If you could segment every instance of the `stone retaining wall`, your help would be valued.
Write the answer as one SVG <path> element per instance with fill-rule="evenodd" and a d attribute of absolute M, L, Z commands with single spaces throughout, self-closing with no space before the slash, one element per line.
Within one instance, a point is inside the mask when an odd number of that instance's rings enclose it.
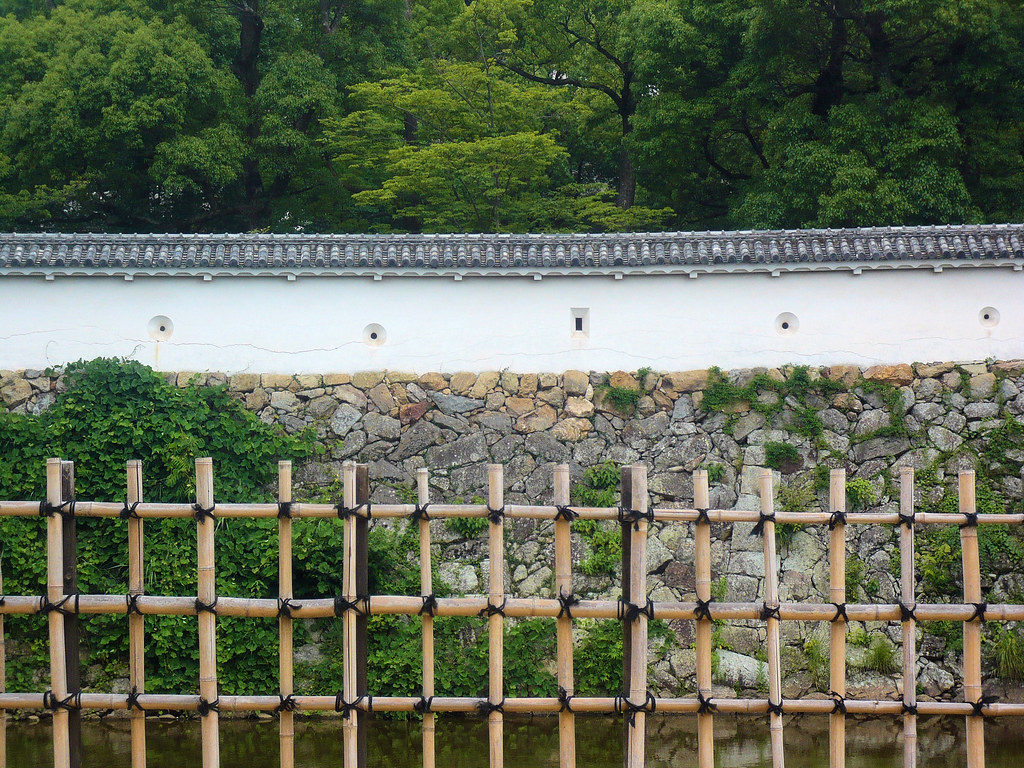
<path fill-rule="evenodd" d="M 693 469 L 711 469 L 713 507 L 757 509 L 757 476 L 764 466 L 775 463 L 782 508 L 823 509 L 826 499 L 815 466 L 844 466 L 874 508 L 895 509 L 899 466 L 913 465 L 926 477 L 919 494 L 922 507 L 940 502 L 960 466 L 978 466 L 994 496 L 1011 505 L 1020 503 L 1024 447 L 1018 439 L 1024 418 L 1024 361 L 956 364 L 952 362 L 860 368 L 845 365 L 819 369 L 615 373 L 568 371 L 560 375 L 501 372 L 416 375 L 392 372 L 287 376 L 168 373 L 177 384 L 225 385 L 261 419 L 292 432 L 311 427 L 326 450 L 323 458 L 298 469 L 296 479 L 308 492 L 337 482 L 344 459 L 369 463 L 375 501 L 408 499 L 416 469 L 429 466 L 436 500 L 484 494 L 487 462 L 504 463 L 508 501 L 550 499 L 553 463 L 568 462 L 577 483 L 587 468 L 605 461 L 647 464 L 654 503 L 691 502 Z M 714 527 L 714 575 L 721 579 L 719 599 L 759 600 L 763 571 L 760 539 L 744 524 Z M 895 533 L 887 527 L 853 526 L 848 530 L 850 553 L 864 567 L 849 595 L 849 602 L 896 602 L 899 576 L 894 571 Z M 780 545 L 782 599 L 828 601 L 827 532 L 811 528 L 793 533 Z M 649 547 L 650 585 L 653 599 L 693 599 L 693 535 L 687 526 L 655 526 Z M 529 521 L 510 523 L 507 584 L 513 594 L 549 594 L 552 582 L 552 526 Z M 763 630 L 758 622 L 735 622 L 720 628 L 716 681 L 726 690 L 763 686 Z M 479 592 L 487 582 L 485 541 L 468 540 L 442 522 L 435 522 L 437 572 L 456 592 Z M 669 640 L 655 642 L 654 686 L 664 693 L 693 689 L 693 622 L 672 622 Z M 797 695 L 821 686 L 811 659 L 817 637 L 827 654 L 827 627 L 813 623 L 785 622 L 787 691 Z M 0 371 L 0 397 L 12 411 L 38 412 L 51 404 L 64 385 L 59 372 Z M 865 643 L 850 643 L 850 695 L 895 693 L 898 676 L 868 669 L 871 642 L 899 643 L 900 626 L 871 625 Z M 959 657 L 942 636 L 922 635 L 920 686 L 926 696 L 951 696 L 959 684 Z M 990 600 L 1020 601 L 1024 582 L 1008 568 L 985 575 Z M 601 573 L 577 578 L 580 595 L 618 597 L 618 576 Z M 590 557 L 590 539 L 574 536 L 574 556 L 579 563 Z M 789 393 L 748 383 L 803 381 Z M 793 445 L 797 455 L 772 460 L 776 443 Z"/>

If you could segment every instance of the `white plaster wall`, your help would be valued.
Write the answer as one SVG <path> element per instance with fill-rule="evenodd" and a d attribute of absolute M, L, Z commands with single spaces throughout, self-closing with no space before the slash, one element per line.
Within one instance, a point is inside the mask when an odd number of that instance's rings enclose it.
<path fill-rule="evenodd" d="M 107 277 L 0 278 L 0 368 L 35 368 L 98 356 L 129 356 L 160 369 L 238 372 L 345 372 L 387 369 L 417 372 L 504 369 L 537 371 L 638 369 L 683 370 L 717 365 L 732 368 L 789 363 L 828 364 L 1024 358 L 1024 273 L 1008 269 L 957 268 L 937 273 L 924 269 L 852 273 L 717 274 L 700 276 L 548 277 L 539 281 L 528 278 L 332 278 L 220 278 L 212 280 L 138 277 L 133 281 Z M 590 308 L 590 338 L 584 342 L 571 340 L 571 307 Z M 154 315 L 168 315 L 175 326 L 170 341 L 152 341 L 146 325 Z M 363 344 L 363 328 L 379 322 L 387 331 L 387 343 L 376 349 Z M 800 330 L 789 336 L 778 334 L 774 319 L 785 311 L 797 315 Z M 1002 316 L 997 326 L 986 329 L 979 320 L 980 309 L 994 306 Z"/>

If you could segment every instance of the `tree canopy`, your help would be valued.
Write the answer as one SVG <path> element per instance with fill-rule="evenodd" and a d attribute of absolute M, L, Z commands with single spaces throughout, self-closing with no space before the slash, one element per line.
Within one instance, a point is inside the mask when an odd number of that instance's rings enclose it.
<path fill-rule="evenodd" d="M 0 228 L 8 230 L 428 232 L 445 231 L 591 231 L 833 226 L 1021 221 L 1024 209 L 1024 5 L 1012 0 L 363 0 L 0 0 Z"/>

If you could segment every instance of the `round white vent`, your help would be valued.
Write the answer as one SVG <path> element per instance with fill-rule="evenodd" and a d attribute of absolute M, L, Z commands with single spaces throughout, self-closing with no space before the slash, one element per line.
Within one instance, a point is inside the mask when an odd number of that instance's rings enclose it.
<path fill-rule="evenodd" d="M 1000 313 L 994 307 L 984 307 L 979 313 L 979 321 L 982 326 L 987 327 L 994 327 L 1000 322 Z"/>
<path fill-rule="evenodd" d="M 157 341 L 165 341 L 170 339 L 173 333 L 173 324 L 169 317 L 161 315 L 152 317 L 148 324 L 148 332 L 151 338 Z"/>
<path fill-rule="evenodd" d="M 796 333 L 799 327 L 799 320 L 794 314 L 786 312 L 779 315 L 775 321 L 775 327 L 777 332 L 781 335 L 792 335 Z"/>
<path fill-rule="evenodd" d="M 383 345 L 386 340 L 386 331 L 380 324 L 372 323 L 365 327 L 363 333 L 363 340 L 366 345 L 373 347 L 378 347 Z"/>

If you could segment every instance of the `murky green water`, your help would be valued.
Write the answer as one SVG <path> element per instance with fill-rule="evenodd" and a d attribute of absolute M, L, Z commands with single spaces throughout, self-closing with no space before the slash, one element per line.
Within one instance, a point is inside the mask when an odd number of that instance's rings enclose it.
<path fill-rule="evenodd" d="M 716 717 L 716 765 L 722 768 L 751 768 L 770 765 L 767 724 L 763 717 Z M 222 721 L 221 762 L 224 768 L 273 768 L 278 765 L 277 722 Z M 895 718 L 848 719 L 848 765 L 852 768 L 878 768 L 902 765 L 901 729 Z M 510 721 L 506 725 L 506 767 L 511 768 L 551 768 L 557 766 L 558 733 L 554 717 Z M 649 717 L 648 765 L 652 768 L 686 768 L 696 765 L 695 717 Z M 447 768 L 477 768 L 487 766 L 486 724 L 483 720 L 446 718 L 438 720 L 438 764 Z M 198 721 L 150 721 L 148 729 L 149 764 L 161 768 L 192 768 L 200 765 Z M 416 722 L 377 721 L 372 724 L 369 739 L 369 765 L 391 768 L 413 768 L 420 765 L 420 733 Z M 621 768 L 621 721 L 611 718 L 582 716 L 578 718 L 578 765 L 587 768 Z M 919 764 L 934 768 L 965 766 L 963 718 L 921 718 Z M 297 724 L 296 763 L 303 768 L 339 768 L 342 764 L 341 739 L 337 720 L 301 720 Z M 128 768 L 131 760 L 127 720 L 108 720 L 101 723 L 90 722 L 84 727 L 85 768 Z M 827 718 L 807 716 L 786 722 L 787 765 L 791 768 L 817 768 L 828 764 Z M 9 732 L 9 768 L 32 768 L 52 764 L 49 725 L 21 723 L 12 725 Z M 988 768 L 1018 768 L 1024 748 L 1024 719 L 1004 718 L 987 722 L 986 751 Z"/>

